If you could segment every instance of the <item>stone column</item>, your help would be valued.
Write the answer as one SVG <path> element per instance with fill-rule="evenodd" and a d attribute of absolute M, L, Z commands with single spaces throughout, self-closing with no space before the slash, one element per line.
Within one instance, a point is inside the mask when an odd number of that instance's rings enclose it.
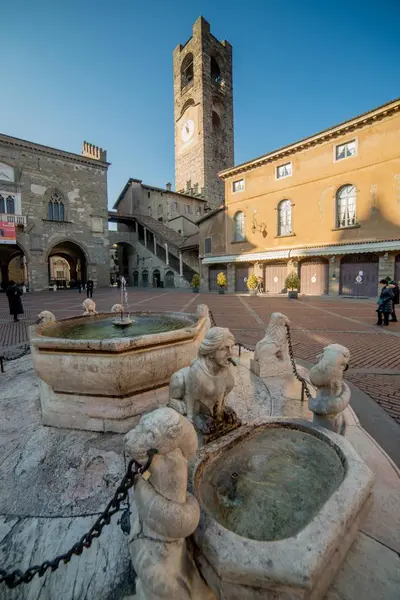
<path fill-rule="evenodd" d="M 146 249 L 147 247 L 147 230 L 144 226 L 144 245 Z"/>
<path fill-rule="evenodd" d="M 338 296 L 340 289 L 340 266 L 341 256 L 333 256 L 329 258 L 329 262 L 328 285 L 328 294 L 334 296 Z"/>
<path fill-rule="evenodd" d="M 29 282 L 28 275 L 27 263 L 25 254 L 24 256 L 23 254 L 23 261 L 24 279 L 24 285 L 27 286 L 28 286 Z"/>
<path fill-rule="evenodd" d="M 154 250 L 154 255 L 157 255 L 157 251 L 156 253 L 157 248 L 156 244 L 157 244 L 155 235 L 153 234 Z"/>
<path fill-rule="evenodd" d="M 209 269 L 207 265 L 203 265 L 200 260 L 200 291 L 203 292 L 208 292 L 209 290 Z"/>
<path fill-rule="evenodd" d="M 169 260 L 168 249 L 168 245 L 165 241 L 165 246 L 166 258 L 166 266 L 169 266 Z"/>
<path fill-rule="evenodd" d="M 379 264 L 378 281 L 385 278 L 389 276 L 389 277 L 394 278 L 395 274 L 395 260 L 396 252 L 392 253 L 386 252 L 379 256 Z"/>
<path fill-rule="evenodd" d="M 179 273 L 182 278 L 183 275 L 183 265 L 182 256 L 182 252 L 179 252 L 179 265 L 180 273 Z"/>
<path fill-rule="evenodd" d="M 235 291 L 235 265 L 231 263 L 227 265 L 227 289 L 228 293 L 234 293 Z"/>

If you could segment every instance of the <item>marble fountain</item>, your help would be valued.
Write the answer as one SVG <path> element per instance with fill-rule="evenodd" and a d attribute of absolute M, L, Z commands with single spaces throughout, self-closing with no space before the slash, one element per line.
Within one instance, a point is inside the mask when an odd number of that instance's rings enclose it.
<path fill-rule="evenodd" d="M 130 325 L 113 331 L 111 323 L 116 314 L 96 315 L 94 304 L 87 303 L 84 316 L 58 322 L 45 310 L 38 324 L 30 331 L 33 364 L 39 380 L 42 425 L 44 430 L 64 432 L 62 428 L 86 430 L 71 432 L 81 450 L 93 439 L 97 448 L 123 448 L 125 462 L 132 457 L 143 462 L 149 449 L 158 449 L 146 477 L 138 477 L 130 497 L 128 537 L 110 534 L 105 572 L 93 585 L 101 566 L 81 567 L 73 592 L 67 588 L 69 564 L 62 584 L 53 583 L 58 575 L 45 575 L 46 585 L 34 596 L 41 600 L 60 597 L 70 600 L 82 598 L 101 600 L 126 598 L 131 578 L 126 565 L 130 557 L 135 572 L 136 600 L 300 600 L 324 598 L 368 512 L 374 476 L 344 435 L 351 391 L 342 379 L 350 358 L 347 349 L 337 345 L 328 346 L 310 371 L 296 366 L 311 393 L 308 404 L 300 399 L 300 385 L 292 373 L 286 334 L 289 323 L 285 316 L 274 312 L 265 335 L 254 350 L 239 357 L 231 332 L 223 327 L 210 327 L 208 308 L 200 304 L 196 313 L 130 314 L 137 332 L 146 327 L 136 338 Z M 118 467 L 112 466 L 114 478 L 124 470 L 118 455 Z M 91 485 L 102 486 L 92 471 Z M 110 579 L 107 570 L 118 571 L 118 578 Z M 75 561 L 85 563 L 85 553 Z M 89 505 L 95 509 L 88 490 Z M 106 495 L 101 489 L 103 507 Z"/>
<path fill-rule="evenodd" d="M 199 346 L 210 324 L 207 308 L 199 304 L 197 314 L 136 312 L 130 314 L 130 322 L 126 326 L 126 319 L 122 317 L 122 305 L 115 305 L 114 312 L 107 314 L 97 314 L 93 300 L 87 299 L 84 303 L 85 312 L 83 316 L 56 321 L 47 315 L 29 331 L 32 356 L 35 370 L 40 380 L 40 398 L 43 424 L 58 427 L 95 431 L 124 433 L 137 424 L 142 414 L 168 402 L 168 383 L 173 373 L 195 358 Z M 116 326 L 115 321 L 121 323 L 123 327 Z"/>

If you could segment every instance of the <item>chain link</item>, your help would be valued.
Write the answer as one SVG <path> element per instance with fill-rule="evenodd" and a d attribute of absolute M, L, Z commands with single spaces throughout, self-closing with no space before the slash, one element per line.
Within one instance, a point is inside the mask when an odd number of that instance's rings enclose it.
<path fill-rule="evenodd" d="M 291 338 L 290 326 L 286 325 L 287 340 L 288 342 L 289 355 L 293 371 L 296 378 L 302 385 L 302 392 L 304 392 L 308 400 L 312 399 L 312 395 L 308 387 L 307 381 L 298 373 L 296 364 L 294 356 Z"/>
<path fill-rule="evenodd" d="M 28 343 L 24 348 L 18 355 L 14 356 L 15 355 L 11 356 L 1 355 L 1 359 L 7 362 L 9 362 L 21 358 L 30 352 L 30 346 Z"/>
<path fill-rule="evenodd" d="M 211 325 L 212 327 L 216 327 L 217 326 L 216 323 L 214 316 L 211 310 L 209 308 L 209 314 Z"/>
<path fill-rule="evenodd" d="M 58 568 L 61 562 L 68 564 L 73 555 L 81 555 L 85 548 L 90 548 L 94 539 L 100 537 L 102 531 L 105 526 L 110 524 L 111 517 L 121 509 L 120 504 L 127 498 L 129 489 L 134 485 L 135 479 L 138 474 L 142 474 L 149 469 L 154 455 L 158 453 L 157 449 L 152 449 L 147 452 L 148 459 L 144 465 L 142 465 L 134 459 L 130 460 L 125 474 L 113 497 L 105 509 L 87 533 L 65 553 L 58 556 L 50 561 L 45 561 L 40 565 L 29 567 L 24 573 L 17 569 L 11 572 L 0 569 L 0 584 L 4 583 L 10 588 L 14 588 L 23 583 L 29 583 L 37 574 L 41 578 L 50 568 L 52 572 Z"/>

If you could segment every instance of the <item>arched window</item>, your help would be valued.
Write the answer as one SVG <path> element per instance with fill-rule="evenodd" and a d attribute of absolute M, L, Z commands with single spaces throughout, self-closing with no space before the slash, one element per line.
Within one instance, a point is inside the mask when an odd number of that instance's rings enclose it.
<path fill-rule="evenodd" d="M 245 216 L 243 212 L 237 212 L 234 217 L 234 241 L 244 241 L 245 239 Z"/>
<path fill-rule="evenodd" d="M 181 66 L 181 90 L 186 86 L 193 81 L 194 74 L 193 63 L 193 57 L 192 53 L 188 53 L 184 59 Z"/>
<path fill-rule="evenodd" d="M 6 210 L 7 214 L 15 214 L 15 201 L 13 197 L 12 196 L 8 196 L 6 202 Z"/>
<path fill-rule="evenodd" d="M 53 192 L 48 203 L 48 220 L 57 221 L 65 221 L 65 210 L 64 205 L 61 194 L 57 191 L 53 191 Z"/>
<path fill-rule="evenodd" d="M 0 213 L 5 213 L 5 201 L 4 197 L 0 194 Z"/>
<path fill-rule="evenodd" d="M 337 191 L 336 198 L 336 226 L 339 228 L 354 226 L 356 223 L 356 190 L 354 185 L 348 184 L 343 186 Z"/>
<path fill-rule="evenodd" d="M 278 206 L 278 236 L 290 235 L 292 232 L 292 206 L 291 201 L 286 199 L 281 201 Z"/>
<path fill-rule="evenodd" d="M 211 57 L 211 66 L 210 64 L 211 72 L 211 77 L 212 81 L 216 83 L 220 83 L 221 81 L 221 73 L 219 65 L 217 61 L 214 57 Z"/>

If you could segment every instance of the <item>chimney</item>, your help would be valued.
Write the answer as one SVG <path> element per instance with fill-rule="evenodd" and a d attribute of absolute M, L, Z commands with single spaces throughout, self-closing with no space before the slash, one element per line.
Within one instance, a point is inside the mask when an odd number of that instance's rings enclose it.
<path fill-rule="evenodd" d="M 84 140 L 82 150 L 82 155 L 88 158 L 105 162 L 107 161 L 107 155 L 106 151 L 99 147 L 85 141 Z"/>
<path fill-rule="evenodd" d="M 166 190 L 168 191 L 172 191 L 172 185 L 169 181 L 167 184 L 166 182 Z"/>

